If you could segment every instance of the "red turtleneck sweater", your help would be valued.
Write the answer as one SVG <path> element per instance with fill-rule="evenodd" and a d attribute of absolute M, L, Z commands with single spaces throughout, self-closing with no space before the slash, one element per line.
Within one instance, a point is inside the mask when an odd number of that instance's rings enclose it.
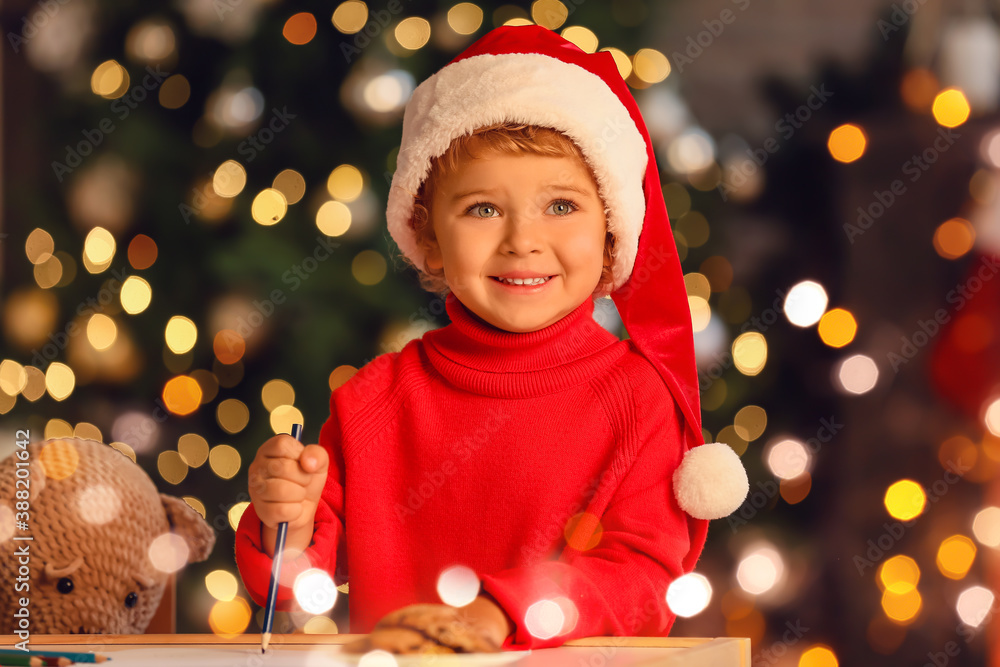
<path fill-rule="evenodd" d="M 680 434 L 681 413 L 660 376 L 629 340 L 621 341 L 594 321 L 591 298 L 550 327 L 530 333 L 510 333 L 483 322 L 449 293 L 445 304 L 451 323 L 407 344 L 400 352 L 379 355 L 331 394 L 331 412 L 318 441 L 330 452 L 330 467 L 312 544 L 301 558 L 284 561 L 284 584 L 308 566 L 326 569 L 338 585 L 350 579 L 350 633 L 366 633 L 387 613 L 412 603 L 441 602 L 437 589 L 438 575 L 451 565 L 465 565 L 479 575 L 484 592 L 494 598 L 517 626 L 503 648 L 518 649 L 554 647 L 579 636 L 666 635 L 675 619 L 664 601 L 668 584 L 684 572 L 681 564 L 690 547 L 687 519 L 674 500 L 671 478 L 683 455 Z M 251 504 L 244 513 L 236 535 L 236 562 L 249 594 L 258 605 L 265 604 L 272 560 L 261 550 L 260 521 Z M 278 609 L 287 609 L 292 592 L 284 585 L 279 588 Z M 562 610 L 562 633 L 551 636 L 560 616 L 553 602 Z"/>

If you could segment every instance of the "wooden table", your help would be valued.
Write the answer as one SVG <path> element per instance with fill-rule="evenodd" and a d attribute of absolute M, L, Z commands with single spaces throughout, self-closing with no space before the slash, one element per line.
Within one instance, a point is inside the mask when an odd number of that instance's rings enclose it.
<path fill-rule="evenodd" d="M 298 665 L 305 667 L 330 667 L 359 664 L 361 656 L 339 653 L 339 645 L 363 635 L 341 634 L 337 635 L 273 634 L 267 655 L 261 656 L 259 634 L 243 635 L 231 638 L 207 634 L 165 635 L 33 635 L 29 645 L 32 650 L 91 651 L 110 657 L 109 667 L 122 667 L 162 665 L 196 667 L 210 666 L 251 667 Z M 751 667 L 750 640 L 743 638 L 718 638 L 594 637 L 571 640 L 562 647 L 493 654 L 445 655 L 435 656 L 404 655 L 394 656 L 400 666 L 443 667 L 454 665 L 510 665 L 537 667 L 643 667 L 655 665 L 694 667 Z M 19 640 L 14 635 L 0 635 L 0 646 L 9 647 Z"/>

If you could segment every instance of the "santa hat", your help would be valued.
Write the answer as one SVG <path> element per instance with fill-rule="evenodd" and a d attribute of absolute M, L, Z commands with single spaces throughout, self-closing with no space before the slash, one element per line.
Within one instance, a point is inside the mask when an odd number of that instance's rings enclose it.
<path fill-rule="evenodd" d="M 415 195 L 430 171 L 432 159 L 445 153 L 452 141 L 479 128 L 507 121 L 553 128 L 567 135 L 580 149 L 592 171 L 608 211 L 607 228 L 615 237 L 612 286 L 596 296 L 610 294 L 633 343 L 658 371 L 683 412 L 685 456 L 673 479 L 679 506 L 694 518 L 689 521 L 691 549 L 684 563 L 691 570 L 703 547 L 708 519 L 724 517 L 740 506 L 748 491 L 747 477 L 739 458 L 725 443 L 703 444 L 691 317 L 680 265 L 661 190 L 653 148 L 641 114 L 610 52 L 587 53 L 552 31 L 537 25 L 499 27 L 489 32 L 416 88 L 404 111 L 402 138 L 387 204 L 388 229 L 403 254 L 418 267 L 426 266 L 411 223 Z"/>

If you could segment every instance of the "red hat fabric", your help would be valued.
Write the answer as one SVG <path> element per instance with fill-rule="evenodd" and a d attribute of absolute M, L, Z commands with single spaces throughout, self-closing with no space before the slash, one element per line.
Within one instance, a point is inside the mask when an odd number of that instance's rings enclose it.
<path fill-rule="evenodd" d="M 662 192 L 652 143 L 639 109 L 609 52 L 588 53 L 552 31 L 537 25 L 498 27 L 482 37 L 416 89 L 404 113 L 402 140 L 387 209 L 388 228 L 401 250 L 418 266 L 425 265 L 410 224 L 414 195 L 429 172 L 432 159 L 444 153 L 453 140 L 483 126 L 507 120 L 550 127 L 567 134 L 579 147 L 592 170 L 607 208 L 608 229 L 615 235 L 614 280 L 610 295 L 635 346 L 654 365 L 685 417 L 683 450 L 709 454 L 710 447 L 704 447 L 691 318 L 688 299 Z M 696 487 L 693 496 L 711 496 L 734 482 L 736 489 L 723 501 L 704 511 L 678 497 L 681 507 L 689 513 L 690 550 L 684 561 L 685 570 L 692 570 L 704 546 L 709 518 L 724 517 L 739 506 L 747 492 L 746 474 L 731 448 L 721 444 L 722 471 L 714 461 L 688 466 L 699 479 L 675 480 L 675 487 Z"/>

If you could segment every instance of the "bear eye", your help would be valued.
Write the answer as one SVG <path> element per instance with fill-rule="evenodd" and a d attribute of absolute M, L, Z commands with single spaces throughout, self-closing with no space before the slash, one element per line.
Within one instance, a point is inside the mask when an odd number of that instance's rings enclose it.
<path fill-rule="evenodd" d="M 72 579 L 68 577 L 62 577 L 57 583 L 57 589 L 60 593 L 64 594 L 68 594 L 73 591 L 74 585 Z"/>
<path fill-rule="evenodd" d="M 138 598 L 136 592 L 130 592 L 125 599 L 125 606 L 128 608 L 133 608 L 137 603 Z"/>

